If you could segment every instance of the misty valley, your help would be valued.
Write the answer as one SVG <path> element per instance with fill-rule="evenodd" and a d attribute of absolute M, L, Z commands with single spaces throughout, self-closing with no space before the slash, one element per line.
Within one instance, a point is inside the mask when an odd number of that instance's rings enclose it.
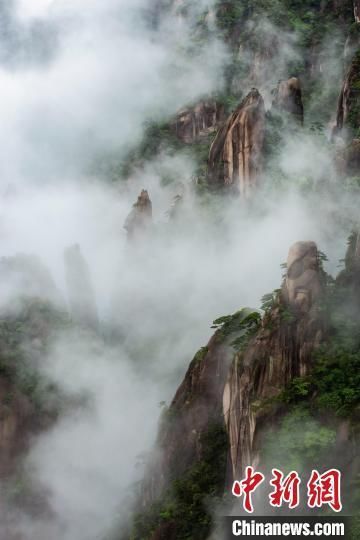
<path fill-rule="evenodd" d="M 228 540 L 233 521 L 259 539 L 275 518 L 289 531 L 309 518 L 306 535 L 329 519 L 327 536 L 337 537 L 339 524 L 346 526 L 346 539 L 360 539 L 360 1 L 347 0 L 0 0 L 0 286 L 0 540 Z"/>

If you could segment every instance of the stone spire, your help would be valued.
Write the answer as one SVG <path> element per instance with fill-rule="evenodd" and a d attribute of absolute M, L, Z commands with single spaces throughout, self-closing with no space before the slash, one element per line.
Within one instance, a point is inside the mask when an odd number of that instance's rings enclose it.
<path fill-rule="evenodd" d="M 150 199 L 147 191 L 143 189 L 138 197 L 138 198 L 126 220 L 124 226 L 127 232 L 128 240 L 132 241 L 137 239 L 143 236 L 148 229 L 152 223 L 152 203 Z"/>
<path fill-rule="evenodd" d="M 292 76 L 289 80 L 279 81 L 277 88 L 274 94 L 273 107 L 288 113 L 301 124 L 303 124 L 304 118 L 304 109 L 303 105 L 301 84 L 298 78 Z"/>
<path fill-rule="evenodd" d="M 211 185 L 230 186 L 243 197 L 248 198 L 260 182 L 262 171 L 262 154 L 264 141 L 265 123 L 265 112 L 264 101 L 259 91 L 253 88 L 234 113 L 230 116 L 225 124 L 219 131 L 211 147 L 208 162 L 208 180 Z"/>
<path fill-rule="evenodd" d="M 271 421 L 272 410 L 263 405 L 270 399 L 279 395 L 294 378 L 306 375 L 310 371 L 312 363 L 312 352 L 322 342 L 324 325 L 317 305 L 322 293 L 322 276 L 317 248 L 315 242 L 298 242 L 291 247 L 287 262 L 287 274 L 281 290 L 270 311 L 264 317 L 262 326 L 243 352 L 236 353 L 225 387 L 223 397 L 223 412 L 229 440 L 232 475 L 233 479 L 241 477 L 246 466 L 257 463 L 258 459 L 257 439 L 259 428 L 266 420 Z"/>

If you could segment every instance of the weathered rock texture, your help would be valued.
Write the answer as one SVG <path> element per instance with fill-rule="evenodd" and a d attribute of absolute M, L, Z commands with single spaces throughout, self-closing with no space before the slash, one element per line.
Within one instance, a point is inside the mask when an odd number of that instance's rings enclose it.
<path fill-rule="evenodd" d="M 323 337 L 323 326 L 317 305 L 322 289 L 322 281 L 316 245 L 311 242 L 299 242 L 290 249 L 287 265 L 287 275 L 275 304 L 263 320 L 262 328 L 249 344 L 245 351 L 236 355 L 225 388 L 223 400 L 224 415 L 229 437 L 231 464 L 233 478 L 240 478 L 246 466 L 257 462 L 256 447 L 256 439 L 259 428 L 266 421 L 266 417 L 269 413 L 265 404 L 268 399 L 277 396 L 293 378 L 306 375 L 311 368 L 311 354 Z"/>
<path fill-rule="evenodd" d="M 354 15 L 356 23 L 360 23 L 360 0 L 354 0 Z"/>
<path fill-rule="evenodd" d="M 207 101 L 202 101 L 194 107 L 181 110 L 178 114 L 175 121 L 172 125 L 173 130 L 179 139 L 185 143 L 190 144 L 216 131 L 224 118 L 224 110 L 222 106 L 211 100 Z"/>
<path fill-rule="evenodd" d="M 299 242 L 292 247 L 289 254 L 287 275 L 276 303 L 264 319 L 262 325 L 243 352 L 235 354 L 233 343 L 244 330 L 235 324 L 229 331 L 217 330 L 207 345 L 196 354 L 162 422 L 157 442 L 160 453 L 155 455 L 143 491 L 143 504 L 147 505 L 157 499 L 166 486 L 169 479 L 179 476 L 202 457 L 201 436 L 214 424 L 227 426 L 231 459 L 231 477 L 239 473 L 254 460 L 254 442 L 258 419 L 264 414 L 259 404 L 263 401 L 278 394 L 295 377 L 305 375 L 311 367 L 311 353 L 323 337 L 323 325 L 316 305 L 322 293 L 322 272 L 319 267 L 317 247 L 313 242 Z M 257 403 L 259 413 L 254 412 Z"/>
<path fill-rule="evenodd" d="M 304 109 L 302 99 L 302 93 L 301 84 L 298 78 L 294 77 L 284 81 L 280 81 L 274 95 L 273 107 L 280 110 L 285 111 L 295 118 L 299 122 L 303 125 L 304 117 Z"/>
<path fill-rule="evenodd" d="M 94 292 L 91 281 L 89 268 L 81 252 L 79 245 L 76 244 L 66 249 L 64 255 L 65 270 L 67 287 L 71 314 L 74 321 L 95 331 L 98 330 L 99 324 Z"/>
<path fill-rule="evenodd" d="M 281 288 L 272 295 L 262 318 L 259 313 L 244 309 L 232 316 L 219 319 L 216 323 L 219 327 L 207 346 L 200 350 L 193 360 L 169 408 L 164 412 L 157 442 L 157 450 L 150 463 L 142 494 L 142 502 L 146 512 L 156 500 L 161 502 L 162 496 L 174 481 L 190 473 L 197 464 L 204 465 L 206 448 L 202 435 L 208 433 L 213 424 L 226 429 L 228 441 L 228 466 L 221 479 L 220 491 L 229 489 L 233 480 L 243 478 L 245 466 L 251 465 L 267 472 L 265 435 L 287 417 L 288 408 L 281 396 L 294 379 L 309 376 L 316 362 L 316 353 L 320 345 L 330 346 L 334 329 L 331 313 L 325 313 L 323 308 L 325 300 L 330 310 L 337 310 L 340 305 L 331 303 L 333 287 L 327 287 L 327 280 L 316 244 L 310 241 L 296 243 L 290 249 L 287 261 L 287 270 Z M 350 236 L 345 269 L 337 279 L 338 291 L 348 291 L 341 296 L 351 320 L 358 320 L 360 303 L 360 234 L 356 232 Z M 347 473 L 347 478 L 352 478 L 358 473 L 359 465 L 356 455 L 358 445 L 347 421 L 337 421 L 335 451 Z M 157 527 L 152 540 L 157 539 L 176 530 L 177 523 L 175 519 L 166 525 Z"/>
<path fill-rule="evenodd" d="M 263 98 L 256 89 L 252 90 L 219 131 L 211 147 L 208 164 L 208 180 L 210 184 L 215 185 L 231 186 L 244 197 L 249 197 L 253 190 L 260 182 L 262 171 L 262 154 L 264 141 L 265 121 L 265 111 Z"/>
<path fill-rule="evenodd" d="M 148 230 L 152 223 L 152 203 L 146 190 L 142 190 L 138 198 L 126 220 L 124 226 L 127 232 L 128 238 L 130 241 L 138 239 L 144 236 L 144 233 Z"/>
<path fill-rule="evenodd" d="M 360 126 L 360 50 L 355 55 L 348 70 L 339 96 L 337 114 L 336 131 L 339 132 L 346 126 L 356 128 Z"/>
<path fill-rule="evenodd" d="M 192 464 L 202 458 L 201 435 L 207 431 L 211 423 L 223 423 L 221 403 L 224 386 L 233 354 L 229 342 L 222 340 L 218 332 L 212 338 L 207 346 L 200 350 L 195 356 L 162 422 L 157 443 L 161 454 L 156 455 L 149 475 L 144 485 L 143 500 L 144 504 L 154 501 L 161 493 L 169 481 L 169 477 L 180 476 Z"/>

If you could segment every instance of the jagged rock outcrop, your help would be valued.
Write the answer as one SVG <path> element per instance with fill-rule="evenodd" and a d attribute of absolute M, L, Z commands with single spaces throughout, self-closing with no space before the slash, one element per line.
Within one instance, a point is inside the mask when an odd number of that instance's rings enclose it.
<path fill-rule="evenodd" d="M 279 82 L 274 94 L 273 107 L 278 110 L 287 112 L 296 120 L 301 124 L 303 124 L 304 118 L 304 108 L 302 98 L 302 93 L 301 84 L 298 78 L 292 76 L 290 79 Z"/>
<path fill-rule="evenodd" d="M 146 190 L 142 190 L 138 198 L 126 220 L 124 226 L 127 232 L 128 240 L 133 241 L 142 238 L 151 225 L 152 223 L 152 203 Z"/>
<path fill-rule="evenodd" d="M 185 499 L 194 504 L 193 496 L 205 499 L 209 492 L 202 489 L 197 482 L 199 471 L 209 471 L 206 452 L 213 447 L 215 441 L 225 437 L 225 444 L 216 449 L 215 460 L 219 465 L 220 473 L 212 487 L 214 493 L 229 492 L 234 479 L 241 480 L 246 466 L 252 465 L 266 474 L 271 467 L 267 452 L 268 435 L 276 438 L 286 424 L 286 438 L 292 430 L 286 422 L 299 409 L 317 420 L 310 431 L 323 426 L 326 434 L 329 418 L 324 418 L 320 404 L 342 391 L 343 380 L 338 386 L 329 375 L 328 384 L 335 384 L 335 388 L 324 390 L 323 382 L 316 383 L 319 372 L 327 376 L 327 369 L 339 369 L 336 362 L 355 363 L 347 369 L 345 379 L 353 380 L 352 369 L 356 369 L 353 349 L 342 342 L 343 328 L 337 328 L 338 315 L 349 317 L 350 325 L 359 320 L 360 295 L 360 236 L 357 231 L 350 236 L 345 269 L 333 284 L 322 268 L 321 256 L 314 242 L 298 242 L 291 247 L 287 261 L 287 270 L 281 288 L 264 299 L 265 315 L 246 309 L 215 321 L 216 332 L 207 346 L 200 350 L 193 360 L 169 408 L 163 412 L 156 449 L 149 463 L 141 497 L 144 513 L 151 524 L 156 523 L 148 537 L 153 540 L 176 531 L 186 518 L 180 513 Z M 349 419 L 338 421 L 334 410 L 330 439 L 334 454 L 325 459 L 329 467 L 337 466 L 343 470 L 349 486 L 359 470 L 357 455 L 358 437 L 351 431 Z M 166 503 L 177 510 L 167 520 L 157 519 L 157 508 L 167 508 Z M 336 358 L 337 345 L 344 351 L 344 357 Z M 222 466 L 227 452 L 229 467 Z M 319 448 L 319 463 L 325 463 Z M 354 409 L 353 419 L 358 418 L 358 409 Z M 320 414 L 312 416 L 315 406 Z M 180 492 L 175 490 L 180 481 Z M 218 431 L 211 432 L 215 424 Z M 327 365 L 328 354 L 332 358 Z M 201 538 L 209 537 L 202 533 Z"/>
<path fill-rule="evenodd" d="M 354 15 L 355 21 L 356 23 L 360 23 L 360 0 L 354 0 Z"/>
<path fill-rule="evenodd" d="M 347 72 L 340 94 L 338 102 L 336 126 L 336 133 L 338 133 L 346 127 L 351 127 L 356 128 L 360 126 L 360 51 L 357 51 Z"/>
<path fill-rule="evenodd" d="M 357 175 L 359 170 L 360 162 L 360 141 L 356 138 L 352 138 L 360 126 L 360 50 L 359 48 L 353 57 L 345 77 L 338 101 L 336 124 L 332 132 L 333 139 L 337 144 L 337 148 L 335 156 L 335 165 L 340 175 Z"/>
<path fill-rule="evenodd" d="M 195 356 L 169 408 L 162 420 L 157 443 L 161 454 L 156 454 L 153 462 L 150 467 L 150 472 L 144 484 L 142 500 L 145 505 L 156 500 L 167 485 L 170 477 L 181 475 L 193 463 L 202 458 L 201 436 L 213 422 L 223 423 L 221 403 L 222 395 L 229 367 L 233 356 L 232 349 L 228 340 L 224 339 L 217 331 L 206 347 L 202 348 Z"/>
<path fill-rule="evenodd" d="M 282 292 L 285 303 L 290 307 L 296 310 L 297 313 L 302 313 L 309 314 L 321 294 L 322 289 L 322 285 L 320 274 L 318 252 L 315 242 L 298 242 L 292 246 L 289 252 L 287 263 L 287 273 Z"/>
<path fill-rule="evenodd" d="M 219 131 L 211 147 L 208 162 L 208 182 L 214 186 L 229 186 L 243 197 L 248 198 L 254 189 L 259 185 L 262 173 L 262 154 L 264 141 L 265 119 L 265 112 L 264 101 L 258 90 L 252 89 L 243 101 Z"/>
<path fill-rule="evenodd" d="M 278 298 L 272 308 L 263 319 L 262 326 L 242 353 L 234 353 L 234 341 L 244 333 L 241 323 L 251 311 L 243 310 L 222 328 L 217 330 L 206 347 L 202 348 L 193 359 L 183 381 L 162 421 L 157 443 L 160 453 L 156 453 L 143 488 L 143 502 L 145 506 L 160 496 L 169 479 L 181 475 L 193 463 L 201 459 L 202 454 L 201 437 L 213 423 L 226 426 L 228 431 L 233 477 L 254 460 L 253 445 L 258 417 L 253 410 L 253 405 L 276 395 L 295 377 L 305 375 L 311 367 L 311 353 L 323 338 L 323 323 L 318 311 L 317 301 L 321 298 L 323 286 L 317 248 L 313 242 L 299 242 L 289 250 L 287 275 Z"/>
<path fill-rule="evenodd" d="M 318 309 L 318 304 L 323 286 L 316 245 L 312 242 L 299 242 L 290 249 L 287 264 L 287 274 L 280 293 L 273 307 L 263 320 L 261 329 L 250 342 L 245 351 L 236 355 L 224 390 L 223 403 L 224 416 L 229 438 L 231 465 L 233 478 L 240 478 L 248 464 L 256 464 L 256 438 L 259 425 L 264 423 L 269 412 L 265 406 L 266 400 L 273 398 L 279 394 L 293 378 L 306 375 L 311 367 L 312 358 L 311 354 L 323 338 L 323 322 Z"/>
<path fill-rule="evenodd" d="M 224 107 L 212 100 L 198 102 L 196 106 L 184 109 L 179 112 L 172 126 L 172 128 L 177 137 L 183 142 L 189 144 L 193 143 L 203 137 L 207 136 L 217 130 L 224 118 Z"/>
<path fill-rule="evenodd" d="M 76 244 L 67 248 L 64 253 L 65 273 L 71 315 L 74 321 L 79 324 L 92 330 L 97 331 L 99 327 L 99 322 L 94 291 L 91 281 L 89 268 L 83 256 L 79 245 Z"/>

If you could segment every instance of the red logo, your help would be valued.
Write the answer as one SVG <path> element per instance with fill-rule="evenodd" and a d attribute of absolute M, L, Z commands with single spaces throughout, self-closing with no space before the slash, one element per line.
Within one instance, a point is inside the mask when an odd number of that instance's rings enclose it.
<path fill-rule="evenodd" d="M 285 479 L 283 473 L 276 469 L 272 470 L 273 477 L 270 483 L 275 489 L 270 495 L 269 500 L 272 507 L 282 507 L 283 502 L 287 503 L 290 509 L 294 509 L 299 505 L 300 499 L 300 488 L 301 480 L 297 472 L 291 472 Z"/>
<path fill-rule="evenodd" d="M 244 496 L 243 504 L 245 511 L 252 514 L 254 510 L 252 502 L 252 494 L 257 488 L 265 479 L 265 476 L 261 473 L 253 471 L 255 470 L 251 467 L 246 467 L 246 474 L 245 478 L 241 482 L 237 481 L 234 482 L 232 491 L 234 496 L 239 497 Z"/>
<path fill-rule="evenodd" d="M 341 472 L 335 469 L 332 469 L 321 475 L 317 471 L 313 469 L 311 477 L 307 485 L 308 491 L 308 505 L 311 509 L 316 507 L 320 508 L 327 503 L 335 512 L 340 512 L 342 509 L 341 496 L 341 492 L 340 488 L 341 484 Z"/>
<path fill-rule="evenodd" d="M 341 472 L 336 469 L 331 469 L 322 474 L 314 469 L 307 484 L 308 508 L 320 508 L 325 505 L 329 505 L 332 510 L 339 513 L 342 509 L 341 494 Z M 270 484 L 274 489 L 269 496 L 269 502 L 271 506 L 279 508 L 286 504 L 288 505 L 289 509 L 294 509 L 300 505 L 300 488 L 301 480 L 299 474 L 293 471 L 286 476 L 278 469 L 273 469 Z M 246 468 L 245 478 L 240 481 L 236 480 L 233 484 L 232 491 L 233 495 L 239 498 L 243 496 L 243 506 L 245 511 L 249 513 L 253 513 L 254 509 L 252 501 L 252 495 L 255 491 L 265 480 L 265 476 L 259 472 L 255 472 L 251 466 Z"/>

